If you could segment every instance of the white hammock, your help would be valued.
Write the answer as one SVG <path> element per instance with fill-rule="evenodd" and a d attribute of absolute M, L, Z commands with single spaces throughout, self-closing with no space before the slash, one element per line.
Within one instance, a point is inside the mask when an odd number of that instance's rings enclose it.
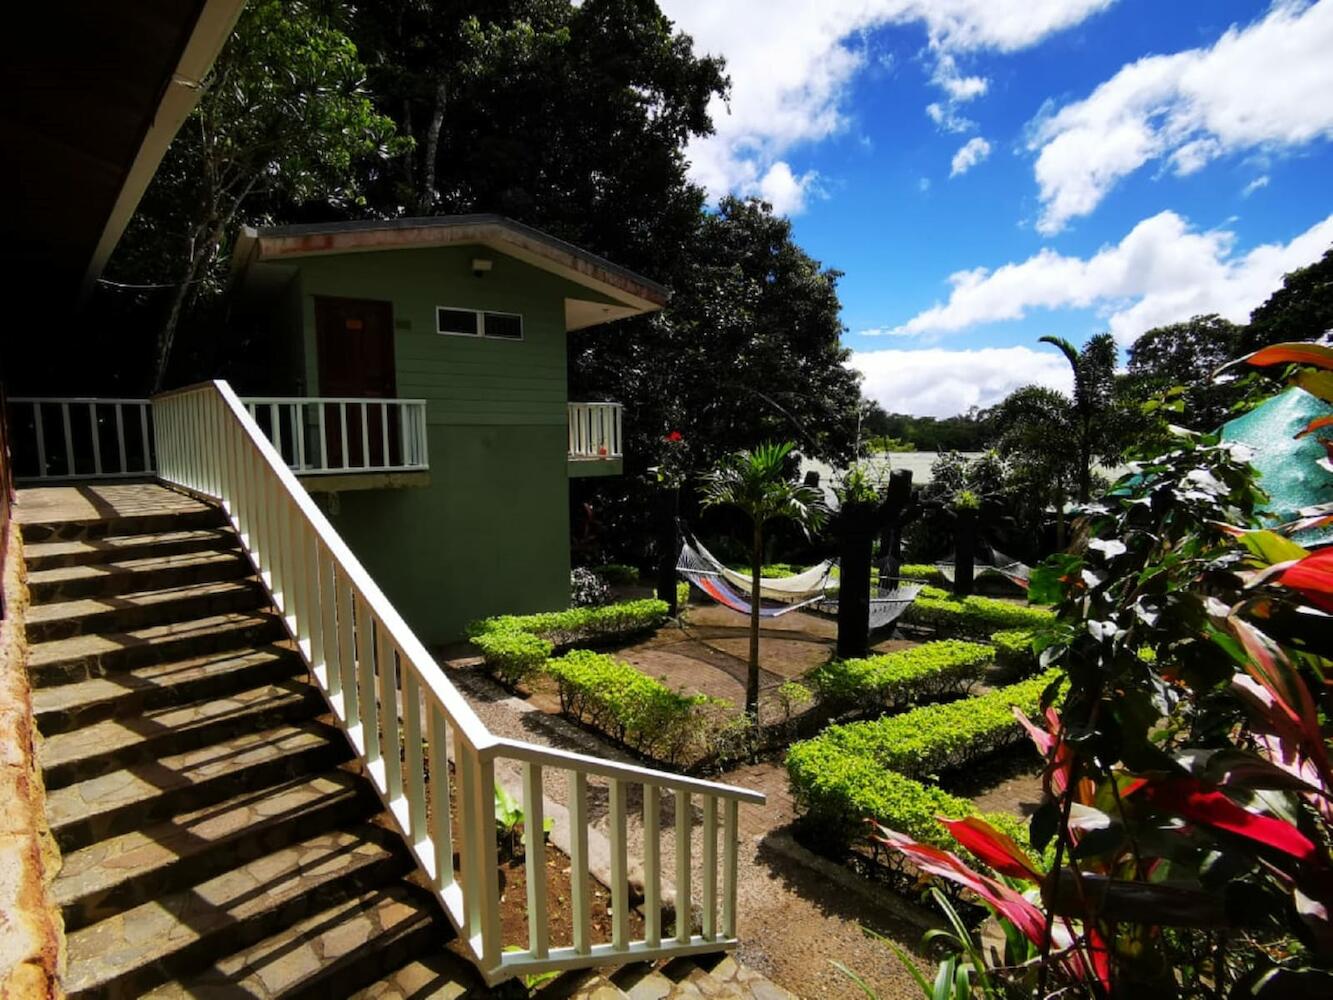
<path fill-rule="evenodd" d="M 760 598 L 788 602 L 822 595 L 827 587 L 834 564 L 834 560 L 826 560 L 794 576 L 760 579 Z M 749 575 L 730 569 L 710 554 L 696 538 L 691 538 L 692 546 L 696 553 L 733 587 L 747 597 L 750 593 L 752 580 Z"/>

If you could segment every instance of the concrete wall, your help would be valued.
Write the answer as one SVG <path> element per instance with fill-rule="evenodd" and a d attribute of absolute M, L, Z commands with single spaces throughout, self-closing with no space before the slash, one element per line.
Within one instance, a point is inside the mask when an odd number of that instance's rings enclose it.
<path fill-rule="evenodd" d="M 487 248 L 463 247 L 334 255 L 304 259 L 298 262 L 308 393 L 319 393 L 313 299 L 319 295 L 388 300 L 394 307 L 397 392 L 400 397 L 428 399 L 429 486 L 349 492 L 320 498 L 333 523 L 417 633 L 430 644 L 455 640 L 468 620 L 492 614 L 562 608 L 568 605 L 569 546 L 565 297 L 596 298 L 588 290 Z M 436 306 L 522 313 L 524 340 L 507 341 L 436 334 Z M 482 279 L 472 275 L 471 260 L 481 255 L 495 262 Z"/>

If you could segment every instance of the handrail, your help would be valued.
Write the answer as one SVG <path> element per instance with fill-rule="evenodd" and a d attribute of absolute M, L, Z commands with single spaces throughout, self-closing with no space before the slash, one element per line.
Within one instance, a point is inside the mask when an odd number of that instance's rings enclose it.
<path fill-rule="evenodd" d="M 218 380 L 153 397 L 160 478 L 220 502 L 334 715 L 417 863 L 426 875 L 482 975 L 492 984 L 510 976 L 727 949 L 736 946 L 738 805 L 765 801 L 758 792 L 493 736 L 348 548 L 229 386 Z M 501 940 L 499 877 L 492 790 L 497 761 L 511 762 L 522 768 L 529 940 L 524 944 Z M 570 791 L 572 944 L 553 947 L 548 936 L 550 901 L 546 898 L 543 785 L 545 769 L 565 771 Z M 661 795 L 673 794 L 677 821 L 667 832 L 676 847 L 676 898 L 691 900 L 691 838 L 694 798 L 700 801 L 703 829 L 700 933 L 683 919 L 671 939 L 662 938 Z M 608 781 L 610 809 L 612 941 L 594 946 L 590 941 L 588 779 Z M 645 899 L 643 940 L 629 940 L 627 801 L 631 785 L 643 786 Z M 451 810 L 457 822 L 460 871 L 454 872 Z M 452 733 L 454 770 L 443 766 Z"/>
<path fill-rule="evenodd" d="M 283 456 L 287 465 L 300 475 L 428 471 L 427 400 L 421 399 L 353 397 L 290 397 L 244 397 L 241 402 Z"/>
<path fill-rule="evenodd" d="M 150 417 L 151 402 L 146 398 L 105 397 L 44 397 L 22 396 L 8 399 L 12 428 L 20 433 L 10 439 L 19 446 L 14 477 L 23 482 L 45 482 L 146 477 L 154 474 Z"/>

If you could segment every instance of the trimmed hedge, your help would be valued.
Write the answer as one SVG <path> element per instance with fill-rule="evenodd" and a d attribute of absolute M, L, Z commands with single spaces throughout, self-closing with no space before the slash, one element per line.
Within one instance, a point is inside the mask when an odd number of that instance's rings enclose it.
<path fill-rule="evenodd" d="M 822 700 L 838 705 L 901 707 L 922 697 L 954 692 L 965 693 L 979 678 L 994 656 L 994 650 L 986 645 L 958 640 L 943 640 L 923 644 L 912 648 L 866 658 L 835 660 L 817 667 L 807 678 Z"/>
<path fill-rule="evenodd" d="M 871 721 L 831 726 L 811 742 L 825 742 L 846 752 L 909 777 L 928 775 L 963 765 L 1024 739 L 1024 734 L 1011 709 L 1016 705 L 1029 715 L 1036 715 L 1042 690 L 1061 673 L 1053 670 L 1027 680 L 994 690 L 983 695 L 954 702 L 920 707 L 902 714 Z"/>
<path fill-rule="evenodd" d="M 995 632 L 989 638 L 995 649 L 995 663 L 1010 676 L 1019 677 L 1029 675 L 1037 669 L 1039 664 L 1038 658 L 1033 646 L 1034 634 L 1031 629 L 1008 629 Z"/>
<path fill-rule="evenodd" d="M 498 632 L 518 632 L 538 635 L 558 646 L 584 642 L 604 642 L 616 640 L 659 627 L 667 618 L 667 605 L 664 601 L 648 598 L 600 606 L 524 615 L 498 616 L 471 623 L 466 631 L 474 643 L 483 634 Z"/>
<path fill-rule="evenodd" d="M 655 759 L 673 764 L 695 746 L 707 728 L 703 707 L 714 703 L 712 699 L 701 695 L 690 696 L 672 689 L 613 656 L 586 650 L 575 650 L 547 662 L 546 670 L 558 683 L 562 710 L 630 747 Z"/>
<path fill-rule="evenodd" d="M 1027 824 L 1008 813 L 981 813 L 973 803 L 880 766 L 871 759 L 848 752 L 833 744 L 817 739 L 794 745 L 785 758 L 794 799 L 810 827 L 826 845 L 844 851 L 871 833 L 866 820 L 872 820 L 921 842 L 966 855 L 936 817 L 956 819 L 978 814 L 996 828 L 1013 837 L 1020 846 L 1028 848 Z"/>
<path fill-rule="evenodd" d="M 527 632 L 496 630 L 474 636 L 472 642 L 481 651 L 487 668 L 504 683 L 512 686 L 541 672 L 555 647 L 549 640 Z"/>
<path fill-rule="evenodd" d="M 921 592 L 911 606 L 906 609 L 901 619 L 905 623 L 933 628 L 940 631 L 984 639 L 997 630 L 1040 627 L 1054 621 L 1053 612 L 1046 608 L 972 595 L 960 599 L 939 588 L 927 586 Z"/>
<path fill-rule="evenodd" d="M 932 564 L 901 564 L 898 569 L 898 577 L 905 579 L 916 580 L 938 585 L 943 585 L 947 582 L 943 574 L 938 567 Z"/>

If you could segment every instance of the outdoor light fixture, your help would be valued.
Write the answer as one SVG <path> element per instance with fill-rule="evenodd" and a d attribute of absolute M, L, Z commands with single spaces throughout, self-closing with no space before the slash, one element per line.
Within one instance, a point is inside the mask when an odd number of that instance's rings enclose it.
<path fill-rule="evenodd" d="M 493 260 L 482 258 L 474 258 L 472 261 L 472 271 L 475 277 L 480 278 L 492 269 L 493 265 Z"/>

